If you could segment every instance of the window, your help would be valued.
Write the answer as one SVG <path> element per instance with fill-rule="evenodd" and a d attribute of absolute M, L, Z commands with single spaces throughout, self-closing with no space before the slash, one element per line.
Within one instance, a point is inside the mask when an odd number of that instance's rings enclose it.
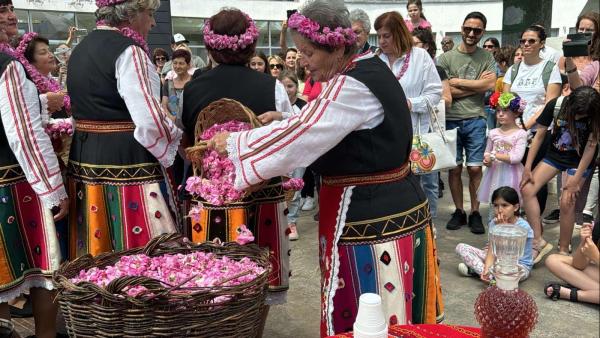
<path fill-rule="evenodd" d="M 76 38 L 75 43 L 80 43 L 81 39 L 95 28 L 96 24 L 96 18 L 94 14 L 90 13 L 76 13 L 75 18 L 77 30 L 75 34 L 76 34 Z"/>
<path fill-rule="evenodd" d="M 31 25 L 33 30 L 42 36 L 48 38 L 52 46 L 65 41 L 68 37 L 68 28 L 75 25 L 75 17 L 74 13 L 56 12 L 50 12 L 30 11 L 31 19 Z"/>
<path fill-rule="evenodd" d="M 270 46 L 269 37 L 269 22 L 267 21 L 255 21 L 256 26 L 259 31 L 259 35 L 257 43 L 258 48 L 259 47 L 266 47 Z"/>
<path fill-rule="evenodd" d="M 15 12 L 16 15 L 18 20 L 18 32 L 19 36 L 20 36 L 28 32 L 29 32 L 29 26 L 28 21 L 29 23 L 28 12 L 25 10 L 20 10 L 16 9 Z"/>
<path fill-rule="evenodd" d="M 203 37 L 204 19 L 198 18 L 187 18 L 174 17 L 172 20 L 173 30 L 173 34 L 179 33 L 185 36 L 186 39 L 190 41 L 190 45 L 199 46 L 204 44 Z"/>

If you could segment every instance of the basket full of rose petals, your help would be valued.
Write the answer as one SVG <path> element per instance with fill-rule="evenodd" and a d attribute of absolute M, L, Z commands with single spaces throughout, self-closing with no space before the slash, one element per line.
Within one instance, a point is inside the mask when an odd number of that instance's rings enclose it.
<path fill-rule="evenodd" d="M 194 244 L 178 234 L 166 234 L 152 240 L 144 247 L 113 253 L 107 253 L 94 257 L 86 255 L 64 264 L 54 274 L 53 282 L 58 292 L 58 299 L 66 324 L 69 335 L 77 337 L 222 337 L 228 336 L 256 337 L 264 309 L 270 267 L 268 251 L 253 244 L 243 245 L 236 243 L 210 243 Z"/>
<path fill-rule="evenodd" d="M 220 99 L 208 105 L 198 115 L 195 128 L 195 145 L 185 150 L 192 163 L 193 175 L 187 180 L 185 189 L 194 196 L 199 197 L 201 201 L 216 206 L 220 206 L 242 200 L 247 195 L 246 191 L 234 189 L 235 173 L 233 164 L 228 157 L 208 148 L 208 141 L 219 132 L 235 132 L 247 130 L 260 126 L 260 122 L 252 111 L 239 102 L 231 99 Z"/>

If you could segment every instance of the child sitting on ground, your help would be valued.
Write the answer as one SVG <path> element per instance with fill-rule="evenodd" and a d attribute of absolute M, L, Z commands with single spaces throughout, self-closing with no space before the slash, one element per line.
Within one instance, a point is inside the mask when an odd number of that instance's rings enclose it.
<path fill-rule="evenodd" d="M 546 284 L 544 291 L 547 297 L 553 300 L 564 299 L 568 299 L 574 302 L 584 302 L 600 304 L 600 273 L 599 269 L 600 255 L 600 225 L 594 225 L 590 223 L 586 223 L 582 225 L 580 236 L 580 243 L 578 249 L 574 252 L 572 257 L 558 254 L 552 254 L 546 260 L 545 264 L 552 273 L 566 282 L 551 282 Z"/>
<path fill-rule="evenodd" d="M 518 216 L 520 207 L 519 200 L 519 196 L 516 190 L 510 187 L 505 186 L 497 189 L 493 192 L 491 200 L 492 200 L 495 217 L 489 224 L 490 231 L 498 224 L 514 224 L 526 230 L 527 232 L 527 238 L 525 246 L 524 255 L 519 258 L 519 265 L 523 267 L 524 273 L 520 280 L 525 280 L 529 276 L 533 263 L 532 251 L 533 231 L 527 221 Z M 490 282 L 490 267 L 494 264 L 495 258 L 491 249 L 488 244 L 483 250 L 464 243 L 459 243 L 456 248 L 456 252 L 463 262 L 458 265 L 458 270 L 461 275 L 468 276 L 476 276 L 485 282 Z"/>

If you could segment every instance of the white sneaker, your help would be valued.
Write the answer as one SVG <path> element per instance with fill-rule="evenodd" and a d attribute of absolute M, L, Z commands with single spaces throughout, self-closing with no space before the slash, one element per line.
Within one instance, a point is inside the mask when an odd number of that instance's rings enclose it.
<path fill-rule="evenodd" d="M 310 197 L 306 197 L 304 204 L 302 206 L 301 210 L 304 211 L 309 211 L 314 209 L 315 207 L 315 203 L 314 198 Z"/>
<path fill-rule="evenodd" d="M 458 266 L 458 270 L 460 274 L 461 275 L 467 277 L 471 277 L 475 274 L 472 269 L 468 267 L 465 263 L 459 263 Z"/>
<path fill-rule="evenodd" d="M 289 240 L 294 241 L 299 239 L 299 235 L 298 233 L 296 224 L 289 224 L 288 226 L 290 230 L 289 236 Z"/>

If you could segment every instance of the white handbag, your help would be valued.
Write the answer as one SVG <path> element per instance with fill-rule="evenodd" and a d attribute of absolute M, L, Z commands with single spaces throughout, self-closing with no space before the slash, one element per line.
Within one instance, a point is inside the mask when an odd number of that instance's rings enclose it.
<path fill-rule="evenodd" d="M 417 123 L 417 127 L 412 142 L 412 149 L 409 156 L 411 163 L 411 171 L 415 174 L 420 175 L 435 172 L 440 170 L 452 168 L 457 166 L 456 159 L 456 150 L 457 129 L 447 130 L 439 124 L 437 107 L 433 106 L 428 100 L 426 100 L 430 121 L 430 127 L 433 131 L 428 133 L 422 134 L 420 130 L 420 113 Z"/>

